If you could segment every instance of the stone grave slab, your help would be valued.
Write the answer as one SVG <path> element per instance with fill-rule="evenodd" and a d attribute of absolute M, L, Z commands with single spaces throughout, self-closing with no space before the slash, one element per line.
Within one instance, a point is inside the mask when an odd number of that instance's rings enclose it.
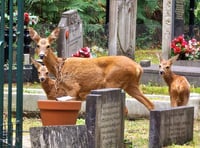
<path fill-rule="evenodd" d="M 150 122 L 149 141 L 149 147 L 152 148 L 162 148 L 163 146 L 167 146 L 173 144 L 179 144 L 181 145 L 193 139 L 193 123 L 194 111 L 194 107 L 186 106 L 182 106 L 184 107 L 177 107 L 168 109 L 156 110 L 152 110 L 150 113 Z"/>
<path fill-rule="evenodd" d="M 88 132 L 89 148 L 121 148 L 123 147 L 124 135 L 124 113 L 125 97 L 125 93 L 120 90 L 122 89 L 114 88 L 108 88 L 106 89 L 100 89 L 91 91 L 91 92 L 92 93 L 87 96 L 86 105 L 86 124 Z"/>
<path fill-rule="evenodd" d="M 88 142 L 86 126 L 84 125 L 74 125 L 70 126 L 50 126 L 36 127 L 30 128 L 31 147 L 34 148 L 88 148 Z"/>

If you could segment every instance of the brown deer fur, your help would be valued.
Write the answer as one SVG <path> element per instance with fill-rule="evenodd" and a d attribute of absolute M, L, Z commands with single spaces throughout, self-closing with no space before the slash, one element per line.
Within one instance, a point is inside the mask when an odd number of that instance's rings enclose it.
<path fill-rule="evenodd" d="M 48 99 L 51 100 L 56 100 L 56 98 L 64 96 L 66 96 L 65 91 L 64 91 L 61 89 L 56 87 L 56 82 L 55 80 L 50 78 L 49 75 L 49 74 L 48 70 L 46 66 L 44 66 L 33 59 L 31 59 L 32 61 L 32 63 L 36 68 L 38 72 L 38 77 L 40 81 L 42 87 L 46 94 Z"/>
<path fill-rule="evenodd" d="M 181 106 L 187 105 L 189 99 L 190 93 L 190 85 L 186 78 L 183 76 L 177 75 L 171 71 L 171 67 L 174 61 L 176 61 L 179 55 L 177 55 L 168 60 L 163 59 L 160 55 L 159 53 L 158 56 L 158 57 L 160 61 L 159 69 L 159 73 L 160 73 L 167 84 L 169 88 L 169 90 L 171 105 L 172 107 Z"/>
<path fill-rule="evenodd" d="M 146 106 L 150 110 L 154 108 L 154 106 L 142 93 L 139 88 L 139 81 L 141 77 L 143 71 L 140 65 L 136 63 L 128 57 L 122 56 L 109 56 L 97 58 L 68 58 L 65 60 L 60 60 L 54 55 L 50 46 L 53 40 L 57 38 L 59 33 L 59 29 L 57 28 L 52 32 L 50 36 L 46 38 L 42 38 L 31 28 L 29 29 L 31 38 L 36 42 L 37 46 L 37 52 L 39 56 L 43 58 L 44 64 L 47 66 L 48 70 L 54 73 L 57 79 L 57 84 L 60 88 L 65 90 L 68 96 L 76 97 L 82 100 L 86 100 L 86 95 L 90 93 L 91 90 L 103 88 L 119 88 L 123 89 L 130 95 Z"/>

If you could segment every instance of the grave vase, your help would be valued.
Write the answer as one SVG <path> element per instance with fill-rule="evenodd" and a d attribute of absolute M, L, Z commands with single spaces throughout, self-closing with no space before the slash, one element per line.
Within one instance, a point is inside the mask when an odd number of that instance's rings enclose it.
<path fill-rule="evenodd" d="M 38 103 L 38 107 L 40 111 L 40 114 L 43 126 L 56 125 L 72 125 L 76 124 L 76 122 L 78 115 L 79 111 L 81 108 L 81 101 L 64 101 L 48 100 L 40 100 L 36 103 Z"/>

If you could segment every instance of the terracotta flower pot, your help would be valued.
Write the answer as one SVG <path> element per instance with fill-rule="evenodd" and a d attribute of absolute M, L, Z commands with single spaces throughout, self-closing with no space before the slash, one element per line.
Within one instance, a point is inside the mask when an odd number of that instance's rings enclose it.
<path fill-rule="evenodd" d="M 80 108 L 81 108 L 81 101 L 62 101 L 64 102 L 53 100 L 39 100 L 38 103 L 38 107 L 40 110 L 40 114 L 42 122 L 42 123 L 44 126 L 53 125 L 72 125 L 76 124 L 76 122 Z"/>

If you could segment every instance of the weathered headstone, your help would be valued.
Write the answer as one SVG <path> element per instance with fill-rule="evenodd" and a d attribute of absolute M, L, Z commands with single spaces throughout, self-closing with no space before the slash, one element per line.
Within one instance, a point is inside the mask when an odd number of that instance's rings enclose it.
<path fill-rule="evenodd" d="M 83 47 L 83 37 L 82 22 L 76 10 L 70 10 L 63 13 L 62 14 L 60 21 L 58 25 L 58 26 L 61 30 L 57 41 L 57 46 L 58 56 L 63 57 L 71 57 L 73 53 L 74 54 L 81 48 Z"/>
<path fill-rule="evenodd" d="M 109 46 L 109 55 L 123 55 L 133 58 L 134 53 L 135 49 L 136 28 L 137 8 L 137 0 L 130 0 L 126 1 L 122 0 L 110 0 L 109 3 L 110 3 L 109 14 Z"/>
<path fill-rule="evenodd" d="M 30 128 L 31 143 L 31 147 L 34 148 L 88 148 L 88 140 L 86 126 L 84 125 L 77 125 L 75 126 L 50 126 L 36 127 Z"/>
<path fill-rule="evenodd" d="M 124 112 L 125 94 L 120 89 L 116 88 L 107 88 L 109 89 L 104 89 L 94 90 L 87 96 L 86 105 L 86 124 L 88 132 L 89 148 L 121 148 L 123 147 L 124 135 Z"/>
<path fill-rule="evenodd" d="M 174 17 L 173 22 L 174 20 L 174 25 L 173 29 L 174 31 L 173 38 L 178 36 L 184 34 L 184 0 L 175 0 L 174 2 L 175 8 L 173 14 L 174 12 Z"/>
<path fill-rule="evenodd" d="M 182 107 L 178 107 L 162 110 L 154 110 L 150 112 L 150 123 L 149 142 L 149 147 L 152 148 L 161 148 L 168 145 L 175 144 L 183 144 L 193 139 L 193 125 L 194 111 L 194 107 L 189 107 L 186 106 Z"/>

